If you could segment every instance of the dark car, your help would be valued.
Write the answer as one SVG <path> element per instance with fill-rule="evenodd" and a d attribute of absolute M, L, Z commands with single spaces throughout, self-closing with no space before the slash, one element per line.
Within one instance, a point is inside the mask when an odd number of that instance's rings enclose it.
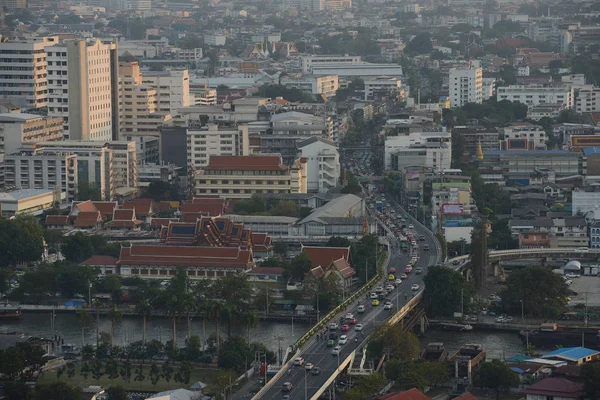
<path fill-rule="evenodd" d="M 318 367 L 313 367 L 312 371 L 311 369 L 311 374 L 314 375 L 319 375 L 320 373 L 320 368 Z"/>
<path fill-rule="evenodd" d="M 329 338 L 331 340 L 336 340 L 338 337 L 337 333 L 330 333 Z"/>

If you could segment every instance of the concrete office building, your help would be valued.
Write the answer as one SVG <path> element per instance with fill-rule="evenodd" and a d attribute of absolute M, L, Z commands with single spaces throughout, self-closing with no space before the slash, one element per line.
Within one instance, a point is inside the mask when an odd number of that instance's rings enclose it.
<path fill-rule="evenodd" d="M 324 66 L 331 65 L 336 66 L 342 64 L 348 64 L 353 65 L 362 63 L 360 56 L 338 55 L 308 55 L 300 58 L 300 66 L 303 73 L 311 73 L 313 67 L 318 66 Z"/>
<path fill-rule="evenodd" d="M 172 118 L 168 112 L 162 112 L 158 110 L 157 92 L 155 88 L 147 86 L 142 83 L 142 76 L 137 62 L 119 62 L 119 140 L 136 141 L 138 150 L 139 160 L 145 163 L 158 163 L 160 159 L 159 150 L 159 141 L 160 127 Z"/>
<path fill-rule="evenodd" d="M 332 142 L 314 136 L 298 144 L 301 156 L 307 160 L 307 169 L 306 173 L 307 181 L 307 192 L 326 192 L 334 188 L 339 185 L 341 171 L 341 167 L 338 150 Z"/>
<path fill-rule="evenodd" d="M 590 85 L 586 87 L 579 90 L 575 109 L 577 113 L 583 113 L 588 112 L 592 113 L 600 112 L 600 89 Z"/>
<path fill-rule="evenodd" d="M 209 124 L 202 127 L 190 127 L 187 131 L 187 167 L 191 170 L 197 170 L 202 168 L 209 164 L 209 159 L 213 156 L 247 156 L 249 152 L 248 126 L 244 124 L 229 126 L 225 125 Z"/>
<path fill-rule="evenodd" d="M 535 106 L 542 104 L 560 104 L 567 108 L 572 108 L 574 104 L 574 91 L 572 87 L 550 87 L 535 85 L 510 85 L 512 86 L 500 87 L 497 90 L 497 101 L 505 100 L 512 101 L 517 101 L 528 105 Z"/>
<path fill-rule="evenodd" d="M 194 195 L 211 195 L 229 199 L 239 199 L 250 198 L 253 194 L 266 193 L 307 193 L 306 160 L 301 158 L 297 160 L 292 167 L 285 166 L 280 156 L 276 155 L 260 155 L 256 156 L 211 156 L 209 164 L 195 174 L 194 179 Z"/>
<path fill-rule="evenodd" d="M 280 79 L 282 85 L 288 88 L 294 88 L 299 89 L 308 94 L 327 98 L 335 96 L 339 87 L 338 76 L 336 75 L 298 75 L 296 76 L 286 76 Z"/>
<path fill-rule="evenodd" d="M 65 139 L 76 140 L 110 141 L 117 134 L 118 126 L 118 67 L 117 46 L 115 42 L 105 42 L 95 39 L 64 40 L 63 44 L 45 47 L 48 63 L 48 115 L 63 118 L 63 126 Z"/>
<path fill-rule="evenodd" d="M 174 116 L 178 115 L 178 108 L 190 107 L 190 95 L 189 74 L 187 69 L 182 70 L 176 70 L 152 72 L 144 72 L 142 81 L 143 85 L 149 86 L 156 89 L 156 97 L 158 104 L 158 112 Z"/>
<path fill-rule="evenodd" d="M 16 152 L 22 145 L 22 143 L 34 143 L 46 141 L 57 141 L 63 139 L 62 126 L 63 123 L 61 118 L 45 117 L 33 114 L 17 113 L 2 113 L 0 116 L 0 163 L 4 155 Z"/>
<path fill-rule="evenodd" d="M 364 100 L 367 101 L 383 97 L 389 97 L 394 98 L 399 96 L 402 91 L 402 82 L 400 79 L 393 77 L 378 77 L 376 78 L 364 80 Z"/>
<path fill-rule="evenodd" d="M 482 94 L 483 87 L 482 68 L 452 68 L 449 73 L 449 94 L 452 107 L 461 107 L 468 103 L 476 103 L 481 104 L 483 93 Z"/>
<path fill-rule="evenodd" d="M 66 152 L 56 151 L 39 151 L 31 144 L 22 148 L 16 153 L 6 155 L 4 162 L 4 189 L 47 189 L 60 192 L 61 202 L 68 203 L 76 198 L 78 182 L 78 162 L 77 155 Z"/>
<path fill-rule="evenodd" d="M 47 64 L 45 47 L 58 43 L 58 37 L 30 37 L 0 43 L 0 89 L 2 98 L 25 110 L 30 109 L 34 110 L 46 107 L 48 103 L 47 96 Z"/>

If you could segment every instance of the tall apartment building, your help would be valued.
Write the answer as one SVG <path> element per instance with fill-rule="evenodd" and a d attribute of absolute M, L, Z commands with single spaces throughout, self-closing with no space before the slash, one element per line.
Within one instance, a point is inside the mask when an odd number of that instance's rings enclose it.
<path fill-rule="evenodd" d="M 340 184 L 341 166 L 339 158 L 339 154 L 335 144 L 329 141 L 314 136 L 298 144 L 299 149 L 303 158 L 307 159 L 307 169 L 306 173 L 307 179 L 307 192 L 325 192 L 336 187 Z"/>
<path fill-rule="evenodd" d="M 158 104 L 158 112 L 168 114 L 172 116 L 178 115 L 178 108 L 190 107 L 190 97 L 189 74 L 187 69 L 183 70 L 176 70 L 152 72 L 148 72 L 144 73 L 142 83 L 147 86 L 152 87 L 156 89 L 156 97 Z"/>
<path fill-rule="evenodd" d="M 588 86 L 579 90 L 575 108 L 577 113 L 592 112 L 600 112 L 600 89 L 593 86 Z"/>
<path fill-rule="evenodd" d="M 253 194 L 266 193 L 307 193 L 306 160 L 302 158 L 298 159 L 292 167 L 285 166 L 280 156 L 276 155 L 260 155 L 256 156 L 210 156 L 209 164 L 195 174 L 194 179 L 194 194 L 199 195 L 211 195 L 230 199 L 250 198 Z"/>
<path fill-rule="evenodd" d="M 39 109 L 47 106 L 47 64 L 45 47 L 58 43 L 58 37 L 31 37 L 23 39 L 17 39 L 0 43 L 0 97 L 24 109 Z"/>
<path fill-rule="evenodd" d="M 202 127 L 195 127 L 192 125 L 187 132 L 187 155 L 188 169 L 195 170 L 200 169 L 208 165 L 210 156 L 247 156 L 249 152 L 248 126 L 246 124 L 226 126 L 226 125 L 209 124 Z"/>
<path fill-rule="evenodd" d="M 111 141 L 116 134 L 118 127 L 118 69 L 117 44 L 113 42 L 104 43 L 99 40 L 74 39 L 65 41 L 59 45 L 45 47 L 48 63 L 48 116 L 63 117 L 64 135 L 66 139 L 75 140 Z"/>
<path fill-rule="evenodd" d="M 37 151 L 34 144 L 28 144 L 15 153 L 6 155 L 4 162 L 4 188 L 25 189 L 42 189 L 59 190 L 61 194 L 61 200 L 65 202 L 75 200 L 78 182 L 78 158 L 76 154 L 58 151 Z"/>
<path fill-rule="evenodd" d="M 160 159 L 159 150 L 159 141 L 160 127 L 171 118 L 169 113 L 159 111 L 156 88 L 142 84 L 143 79 L 137 62 L 119 62 L 119 140 L 136 141 L 138 149 L 138 160 L 148 163 L 158 163 Z"/>
<path fill-rule="evenodd" d="M 0 116 L 0 161 L 2 161 L 4 155 L 11 154 L 17 151 L 22 145 L 22 143 L 35 143 L 45 141 L 57 141 L 63 139 L 62 124 L 62 118 L 40 116 L 40 115 L 20 113 L 2 113 Z"/>
<path fill-rule="evenodd" d="M 451 68 L 449 74 L 449 94 L 452 107 L 461 107 L 468 103 L 475 103 L 482 104 L 482 98 L 483 83 L 482 72 L 482 68 Z"/>
<path fill-rule="evenodd" d="M 553 87 L 534 85 L 511 85 L 504 87 L 498 87 L 496 97 L 498 101 L 504 100 L 517 101 L 529 105 L 536 106 L 542 104 L 560 104 L 567 108 L 572 108 L 574 104 L 574 89 L 571 87 L 563 87 L 561 86 Z"/>
<path fill-rule="evenodd" d="M 107 142 L 93 141 L 61 141 L 59 142 L 42 142 L 35 145 L 35 153 L 49 153 L 73 154 L 77 156 L 77 179 L 79 183 L 87 183 L 96 185 L 101 191 L 102 195 L 108 199 L 113 199 L 117 193 L 118 188 L 136 188 L 138 183 L 136 142 L 114 141 Z"/>

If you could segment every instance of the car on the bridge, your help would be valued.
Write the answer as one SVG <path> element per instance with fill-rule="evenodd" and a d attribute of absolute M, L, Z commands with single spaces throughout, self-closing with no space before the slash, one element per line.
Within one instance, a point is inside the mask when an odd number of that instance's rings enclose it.
<path fill-rule="evenodd" d="M 313 367 L 311 371 L 311 375 L 315 375 L 315 376 L 320 374 L 320 368 L 318 367 Z"/>
<path fill-rule="evenodd" d="M 353 318 L 348 319 L 345 321 L 349 324 L 353 325 L 357 323 L 357 318 L 353 317 Z"/>
<path fill-rule="evenodd" d="M 401 276 L 401 279 L 405 279 L 404 280 L 408 278 L 408 275 L 405 273 L 404 272 Z"/>
<path fill-rule="evenodd" d="M 350 319 L 354 318 L 353 314 L 349 312 L 347 314 L 346 312 L 345 319 Z"/>
<path fill-rule="evenodd" d="M 380 302 L 378 299 L 374 299 L 374 301 L 373 299 L 371 303 L 372 305 L 373 306 L 377 306 L 381 303 Z"/>
<path fill-rule="evenodd" d="M 405 274 L 408 274 L 412 272 L 412 267 L 413 266 L 409 265 L 405 268 Z"/>
<path fill-rule="evenodd" d="M 452 265 L 456 266 L 457 264 L 458 266 L 459 262 L 458 260 L 454 260 L 453 262 L 452 260 Z"/>
<path fill-rule="evenodd" d="M 422 268 L 416 268 L 415 273 L 417 274 L 421 274 L 422 272 Z"/>
<path fill-rule="evenodd" d="M 298 357 L 294 359 L 294 366 L 301 366 L 303 365 L 305 360 L 301 357 Z"/>
<path fill-rule="evenodd" d="M 290 382 L 284 382 L 282 386 L 282 391 L 287 392 L 291 391 L 293 387 L 292 383 Z"/>
<path fill-rule="evenodd" d="M 327 347 L 332 347 L 336 344 L 336 340 L 332 339 L 329 339 L 327 343 Z"/>
<path fill-rule="evenodd" d="M 335 322 L 331 322 L 329 325 L 329 329 L 332 330 L 337 330 L 338 328 L 338 324 Z"/>
<path fill-rule="evenodd" d="M 389 291 L 391 291 L 395 289 L 395 288 L 394 286 L 390 284 L 391 285 L 387 285 L 386 289 Z"/>
<path fill-rule="evenodd" d="M 410 229 L 414 229 L 414 225 L 413 224 L 409 224 L 408 227 Z"/>
<path fill-rule="evenodd" d="M 388 277 L 388 281 L 393 281 L 395 280 L 395 276 L 392 274 L 391 273 Z"/>
<path fill-rule="evenodd" d="M 384 310 L 391 310 L 392 308 L 392 303 L 390 302 L 386 302 L 386 304 L 384 306 Z"/>
<path fill-rule="evenodd" d="M 389 271 L 390 274 L 394 274 L 396 273 L 396 269 L 395 268 L 391 268 Z"/>
<path fill-rule="evenodd" d="M 356 324 L 355 329 L 354 327 L 355 331 L 362 331 L 363 329 L 363 328 L 362 324 Z"/>
<path fill-rule="evenodd" d="M 359 313 L 363 313 L 365 310 L 365 306 L 363 305 L 359 305 L 357 309 L 358 314 Z"/>
<path fill-rule="evenodd" d="M 337 347 L 334 347 L 332 351 L 332 355 L 336 356 L 340 354 L 341 350 L 341 347 L 339 346 L 335 346 Z"/>
<path fill-rule="evenodd" d="M 342 345 L 346 344 L 348 339 L 346 335 L 342 335 L 342 337 L 341 335 L 338 343 Z"/>
<path fill-rule="evenodd" d="M 371 299 L 377 299 L 377 294 L 375 293 L 371 293 L 370 296 Z"/>
<path fill-rule="evenodd" d="M 403 281 L 399 278 L 398 277 L 395 281 L 396 286 L 397 285 L 400 285 L 402 282 Z"/>
<path fill-rule="evenodd" d="M 424 241 L 425 240 L 425 236 L 423 235 L 419 235 L 419 241 Z"/>
<path fill-rule="evenodd" d="M 430 249 L 429 245 L 427 244 L 426 243 L 423 247 L 424 252 L 425 251 L 429 251 Z"/>
<path fill-rule="evenodd" d="M 341 330 L 342 332 L 346 332 L 346 331 L 350 330 L 350 329 L 349 325 L 345 324 L 343 326 L 342 324 Z"/>
<path fill-rule="evenodd" d="M 309 370 L 313 369 L 314 365 L 311 363 L 306 363 L 305 368 L 305 370 Z"/>
<path fill-rule="evenodd" d="M 417 291 L 419 290 L 419 286 L 418 284 L 414 284 L 411 286 L 411 290 L 413 291 Z"/>

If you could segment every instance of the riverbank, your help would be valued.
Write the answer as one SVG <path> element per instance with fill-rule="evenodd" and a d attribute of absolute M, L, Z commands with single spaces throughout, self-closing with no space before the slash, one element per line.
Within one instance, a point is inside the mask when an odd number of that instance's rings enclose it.
<path fill-rule="evenodd" d="M 457 320 L 447 319 L 443 320 L 435 319 L 428 320 L 429 326 L 441 330 L 445 327 L 453 327 L 459 324 L 471 326 L 473 330 L 484 331 L 515 332 L 519 332 L 523 330 L 535 330 L 540 328 L 541 324 L 548 322 L 555 322 L 542 319 L 525 319 L 522 321 L 516 318 L 511 322 L 505 322 L 501 323 L 497 322 L 494 317 L 486 317 L 481 317 L 476 321 L 457 322 Z M 594 320 L 587 323 L 587 327 L 583 321 L 572 321 L 556 321 L 558 326 L 567 327 L 571 329 L 575 329 L 588 330 L 592 328 L 600 329 L 600 321 Z M 447 329 L 450 330 L 457 330 L 455 329 Z"/>

